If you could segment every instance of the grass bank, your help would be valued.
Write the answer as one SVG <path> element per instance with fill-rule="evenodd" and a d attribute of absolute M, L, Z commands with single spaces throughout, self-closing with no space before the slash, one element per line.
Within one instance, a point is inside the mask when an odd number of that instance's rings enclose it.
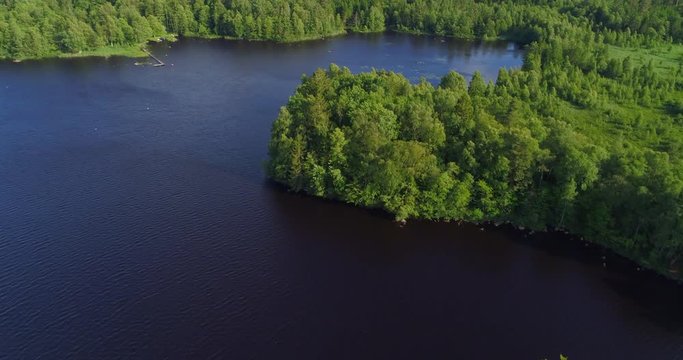
<path fill-rule="evenodd" d="M 144 50 L 148 43 L 165 41 L 174 42 L 177 40 L 177 36 L 173 34 L 168 34 L 164 36 L 152 38 L 143 43 L 128 45 L 122 45 L 104 46 L 99 48 L 73 53 L 53 52 L 45 56 L 37 57 L 25 57 L 17 59 L 10 59 L 15 62 L 19 62 L 27 60 L 41 60 L 53 58 L 66 58 L 102 57 L 106 58 L 114 56 L 117 56 L 133 58 L 143 58 L 149 56 Z"/>
<path fill-rule="evenodd" d="M 609 56 L 614 58 L 623 59 L 629 56 L 633 61 L 634 65 L 640 65 L 647 64 L 651 61 L 658 72 L 663 73 L 668 73 L 677 70 L 683 61 L 683 44 L 668 44 L 668 45 L 656 47 L 651 49 L 639 48 L 628 48 L 609 45 Z"/>

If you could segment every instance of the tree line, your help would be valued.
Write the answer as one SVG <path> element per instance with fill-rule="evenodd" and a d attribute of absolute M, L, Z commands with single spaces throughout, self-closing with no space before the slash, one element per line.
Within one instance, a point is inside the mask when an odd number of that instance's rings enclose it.
<path fill-rule="evenodd" d="M 293 41 L 337 35 L 347 31 L 374 32 L 389 30 L 449 36 L 468 39 L 488 39 L 503 37 L 524 43 L 530 43 L 558 29 L 546 27 L 564 20 L 578 26 L 589 26 L 611 44 L 632 46 L 641 45 L 654 46 L 660 42 L 683 41 L 683 16 L 675 0 L 634 0 L 628 1 L 606 0 L 534 0 L 502 2 L 487 0 L 182 0 L 0 0 L 0 58 L 38 58 L 118 46 L 139 45 L 151 39 L 169 34 L 206 37 L 218 36 L 239 39 L 285 41 Z"/>

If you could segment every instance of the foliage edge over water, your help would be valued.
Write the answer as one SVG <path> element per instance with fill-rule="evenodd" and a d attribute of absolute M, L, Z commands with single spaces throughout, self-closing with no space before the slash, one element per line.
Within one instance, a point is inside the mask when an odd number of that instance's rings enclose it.
<path fill-rule="evenodd" d="M 331 65 L 327 71 L 319 70 L 304 79 L 273 125 L 267 169 L 269 177 L 293 190 L 367 207 L 383 209 L 395 215 L 397 219 L 420 218 L 424 219 L 508 222 L 534 230 L 561 229 L 583 236 L 674 278 L 683 246 L 681 215 L 683 172 L 680 156 L 639 145 L 637 140 L 611 134 L 613 123 L 598 130 L 576 123 L 591 120 L 594 110 L 580 109 L 544 89 L 548 85 L 536 71 L 501 70 L 496 83 L 486 84 L 477 72 L 469 85 L 462 76 L 454 72 L 447 74 L 437 88 L 425 81 L 413 85 L 402 75 L 386 71 L 353 74 L 347 69 Z"/>

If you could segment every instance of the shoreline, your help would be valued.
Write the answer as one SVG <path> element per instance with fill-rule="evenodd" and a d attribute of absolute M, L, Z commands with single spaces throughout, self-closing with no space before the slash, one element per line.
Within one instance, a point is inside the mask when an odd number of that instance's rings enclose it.
<path fill-rule="evenodd" d="M 543 235 L 559 237 L 562 242 L 578 247 L 585 248 L 602 253 L 603 267 L 607 267 L 607 260 L 621 264 L 621 271 L 630 271 L 640 273 L 649 273 L 654 276 L 673 282 L 678 286 L 683 286 L 683 277 L 680 272 L 673 273 L 666 269 L 661 269 L 636 259 L 615 249 L 595 241 L 585 238 L 581 235 L 572 233 L 568 230 L 555 228 L 537 229 L 528 228 L 508 221 L 485 220 L 477 222 L 461 219 L 442 219 L 412 218 L 398 220 L 393 213 L 381 207 L 369 207 L 361 206 L 339 199 L 315 196 L 303 191 L 294 191 L 286 184 L 281 183 L 267 176 L 266 183 L 284 192 L 298 196 L 324 202 L 346 206 L 368 212 L 368 215 L 384 218 L 402 227 L 410 226 L 410 222 L 421 223 L 466 225 L 481 228 L 482 231 L 502 231 L 517 235 L 520 239 L 513 239 L 514 242 L 524 238 L 524 242 L 531 244 L 533 235 Z"/>
<path fill-rule="evenodd" d="M 182 38 L 193 39 L 201 39 L 212 40 L 217 39 L 231 41 L 266 42 L 270 42 L 278 44 L 292 44 L 336 38 L 354 34 L 366 35 L 392 33 L 423 37 L 430 37 L 466 41 L 490 42 L 501 41 L 507 41 L 522 45 L 522 44 L 509 38 L 504 37 L 490 38 L 462 38 L 444 35 L 440 35 L 396 29 L 388 29 L 376 32 L 370 31 L 354 31 L 350 29 L 344 29 L 343 31 L 319 36 L 309 36 L 305 37 L 279 40 L 265 39 L 248 39 L 217 35 L 206 35 L 190 34 L 181 36 L 174 34 L 167 34 L 161 37 L 156 37 L 142 43 L 129 45 L 115 46 L 108 46 L 76 53 L 55 53 L 48 56 L 20 58 L 19 59 L 5 58 L 0 58 L 0 62 L 6 62 L 21 63 L 25 61 L 38 61 L 56 59 L 89 58 L 89 57 L 98 58 L 123 57 L 135 59 L 149 57 L 145 51 L 150 43 L 171 42 L 175 42 Z"/>

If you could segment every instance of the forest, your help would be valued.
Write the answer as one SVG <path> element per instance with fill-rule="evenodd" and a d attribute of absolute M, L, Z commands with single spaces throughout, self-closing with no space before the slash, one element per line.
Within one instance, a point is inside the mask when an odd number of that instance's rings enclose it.
<path fill-rule="evenodd" d="M 573 7 L 562 1 L 563 7 L 524 5 L 510 7 L 509 22 L 499 21 L 491 33 L 472 28 L 441 27 L 441 15 L 445 26 L 458 17 L 447 12 L 436 13 L 418 27 L 405 28 L 413 32 L 454 34 L 457 30 L 476 37 L 514 36 L 528 47 L 522 69 L 500 69 L 496 82 L 486 82 L 478 72 L 469 80 L 454 72 L 446 74 L 436 86 L 424 80 L 414 85 L 400 74 L 380 70 L 357 74 L 334 65 L 305 77 L 273 125 L 268 173 L 271 178 L 295 191 L 367 207 L 384 209 L 402 220 L 411 218 L 435 220 L 505 223 L 536 231 L 556 230 L 569 232 L 606 247 L 668 277 L 680 279 L 683 242 L 683 61 L 657 62 L 648 55 L 680 49 L 680 22 L 674 24 L 641 11 L 608 12 L 595 2 L 582 2 Z M 678 19 L 681 10 L 673 7 L 659 9 L 655 14 L 673 14 L 670 19 Z M 410 23 L 411 16 L 398 13 L 391 24 Z M 494 12 L 507 7 L 491 5 Z"/>
<path fill-rule="evenodd" d="M 574 26 L 598 32 L 606 43 L 622 46 L 654 46 L 660 42 L 680 42 L 683 38 L 683 17 L 679 0 L 520 0 L 516 1 L 474 0 L 173 0 L 0 0 L 0 58 L 15 59 L 41 58 L 61 55 L 130 53 L 130 48 L 138 48 L 149 40 L 172 36 L 221 37 L 237 39 L 283 41 L 294 41 L 332 36 L 348 32 L 377 32 L 387 30 L 456 37 L 466 39 L 486 39 L 503 38 L 528 43 L 557 32 L 559 24 L 568 21 Z"/>

